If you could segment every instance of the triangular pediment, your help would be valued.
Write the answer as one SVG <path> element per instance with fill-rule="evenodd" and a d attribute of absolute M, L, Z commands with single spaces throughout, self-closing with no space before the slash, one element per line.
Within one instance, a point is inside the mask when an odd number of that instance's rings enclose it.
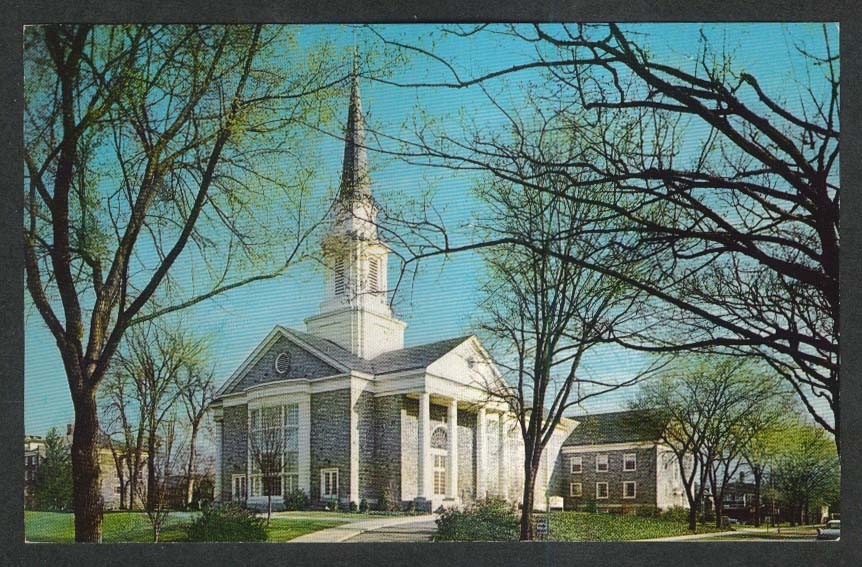
<path fill-rule="evenodd" d="M 221 396 L 244 391 L 248 388 L 263 383 L 295 379 L 311 379 L 343 374 L 350 370 L 334 359 L 306 344 L 289 330 L 277 325 L 228 379 L 217 394 Z"/>

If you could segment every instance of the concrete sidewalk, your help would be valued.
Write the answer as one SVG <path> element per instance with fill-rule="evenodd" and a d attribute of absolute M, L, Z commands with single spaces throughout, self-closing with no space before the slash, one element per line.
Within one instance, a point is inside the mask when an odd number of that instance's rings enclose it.
<path fill-rule="evenodd" d="M 304 535 L 294 539 L 290 542 L 307 543 L 340 543 L 370 531 L 386 528 L 406 526 L 410 524 L 423 524 L 436 519 L 433 514 L 417 516 L 402 516 L 358 521 Z"/>
<path fill-rule="evenodd" d="M 717 532 L 694 534 L 650 539 L 634 540 L 635 541 L 651 541 L 655 542 L 666 541 L 684 541 L 695 540 L 730 535 L 738 533 L 737 531 L 728 531 L 724 532 Z"/>

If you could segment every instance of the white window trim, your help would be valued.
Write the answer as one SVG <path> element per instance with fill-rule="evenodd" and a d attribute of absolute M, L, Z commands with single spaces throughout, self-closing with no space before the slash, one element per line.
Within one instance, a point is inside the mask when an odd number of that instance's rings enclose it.
<path fill-rule="evenodd" d="M 339 496 L 338 491 L 339 477 L 340 475 L 338 467 L 320 469 L 320 490 L 321 500 L 337 500 Z M 325 489 L 325 474 L 335 472 L 335 480 L 334 484 L 335 490 L 335 494 L 326 494 Z"/>
<path fill-rule="evenodd" d="M 582 497 L 583 493 L 582 488 L 582 483 L 578 482 L 570 482 L 570 488 L 569 497 Z M 577 487 L 577 494 L 575 491 L 575 487 Z"/>
<path fill-rule="evenodd" d="M 605 473 L 609 472 L 609 458 L 608 454 L 601 454 L 596 456 L 596 463 L 595 468 L 596 472 L 600 472 Z M 601 470 L 599 467 L 602 456 L 604 459 L 605 470 Z"/>
<path fill-rule="evenodd" d="M 623 456 L 623 471 L 628 472 L 632 472 L 637 470 L 637 460 L 636 453 L 625 453 Z M 631 457 L 634 463 L 634 468 L 625 468 L 629 457 Z"/>
<path fill-rule="evenodd" d="M 570 474 L 579 474 L 583 472 L 583 458 L 579 456 L 572 458 L 570 462 Z M 578 466 L 578 470 L 575 470 L 575 466 L 576 462 Z"/>
<path fill-rule="evenodd" d="M 597 482 L 596 485 L 596 499 L 608 499 L 609 497 L 609 487 L 608 482 Z M 605 488 L 605 496 L 600 496 L 599 491 L 599 486 L 604 484 Z"/>
<path fill-rule="evenodd" d="M 635 499 L 637 495 L 637 481 L 623 481 L 623 499 Z M 634 489 L 633 495 L 629 496 L 626 495 L 626 485 L 633 485 Z"/>

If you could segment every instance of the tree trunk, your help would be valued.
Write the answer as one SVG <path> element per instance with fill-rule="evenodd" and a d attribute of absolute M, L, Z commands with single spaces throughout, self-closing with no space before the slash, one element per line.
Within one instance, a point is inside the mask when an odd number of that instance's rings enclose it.
<path fill-rule="evenodd" d="M 193 474 L 195 461 L 195 447 L 198 425 L 193 423 L 189 445 L 189 457 L 187 469 L 186 500 L 186 507 L 190 506 L 193 500 L 194 482 Z"/>
<path fill-rule="evenodd" d="M 697 532 L 697 515 L 699 503 L 696 499 L 694 502 L 689 502 L 688 526 L 688 530 L 692 532 Z"/>
<path fill-rule="evenodd" d="M 762 473 L 758 473 L 756 469 L 754 472 L 755 489 L 754 496 L 755 505 L 754 516 L 754 527 L 760 527 L 761 523 L 761 489 Z"/>
<path fill-rule="evenodd" d="M 75 541 L 87 543 L 101 543 L 102 535 L 102 503 L 99 488 L 99 466 L 97 454 L 98 415 L 94 392 L 90 391 L 73 397 L 75 413 L 75 421 L 72 442 L 72 449 L 73 505 L 74 509 Z"/>
<path fill-rule="evenodd" d="M 155 505 L 156 487 L 156 473 L 154 465 L 154 459 L 156 451 L 156 441 L 155 428 L 151 428 L 147 445 L 148 449 L 147 485 L 146 504 L 146 509 L 150 511 L 154 510 Z"/>
<path fill-rule="evenodd" d="M 532 517 L 534 504 L 534 488 L 536 476 L 538 468 L 537 464 L 530 463 L 525 469 L 525 473 L 522 510 L 520 525 L 520 534 L 519 539 L 522 541 L 528 541 L 532 540 L 534 536 L 533 531 Z"/>

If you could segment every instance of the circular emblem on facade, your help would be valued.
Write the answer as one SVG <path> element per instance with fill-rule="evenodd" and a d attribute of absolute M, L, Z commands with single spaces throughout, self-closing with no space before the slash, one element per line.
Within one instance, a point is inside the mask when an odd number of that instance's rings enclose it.
<path fill-rule="evenodd" d="M 275 369 L 276 373 L 281 374 L 286 373 L 290 369 L 291 359 L 290 353 L 285 351 L 280 353 L 276 358 L 274 364 Z"/>

